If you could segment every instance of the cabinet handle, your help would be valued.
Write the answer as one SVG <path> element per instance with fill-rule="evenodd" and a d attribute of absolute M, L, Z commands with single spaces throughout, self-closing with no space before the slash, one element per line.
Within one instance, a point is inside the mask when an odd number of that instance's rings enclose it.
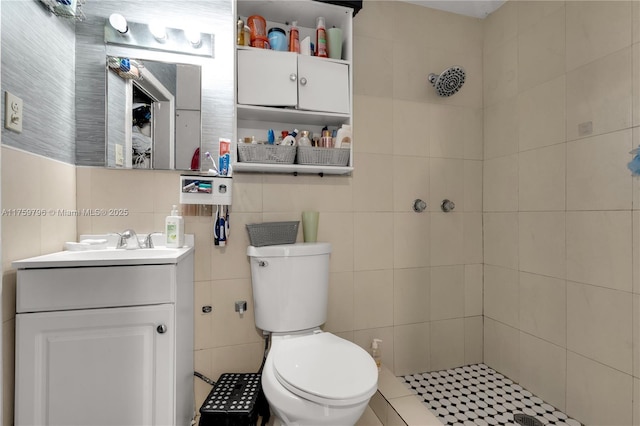
<path fill-rule="evenodd" d="M 162 324 L 157 327 L 157 331 L 159 334 L 163 334 L 167 332 L 167 326 L 164 324 Z"/>
<path fill-rule="evenodd" d="M 291 73 L 289 78 L 290 78 L 291 81 L 296 81 L 297 77 L 298 76 L 294 73 Z"/>
<path fill-rule="evenodd" d="M 303 77 L 303 78 L 300 79 L 300 83 L 303 87 L 304 86 L 307 84 L 307 79 Z"/>

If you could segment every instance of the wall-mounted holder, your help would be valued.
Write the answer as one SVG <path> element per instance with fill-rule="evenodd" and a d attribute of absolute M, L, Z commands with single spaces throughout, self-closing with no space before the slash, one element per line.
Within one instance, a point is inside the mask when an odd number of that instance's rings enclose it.
<path fill-rule="evenodd" d="M 246 312 L 247 308 L 247 302 L 245 301 L 235 301 L 235 311 L 242 315 Z"/>
<path fill-rule="evenodd" d="M 85 4 L 86 0 L 65 0 L 61 1 L 55 0 L 40 0 L 40 3 L 50 12 L 56 16 L 67 18 L 75 19 L 82 22 L 86 17 L 80 7 Z"/>
<path fill-rule="evenodd" d="M 232 205 L 232 177 L 221 176 L 180 175 L 180 204 Z"/>

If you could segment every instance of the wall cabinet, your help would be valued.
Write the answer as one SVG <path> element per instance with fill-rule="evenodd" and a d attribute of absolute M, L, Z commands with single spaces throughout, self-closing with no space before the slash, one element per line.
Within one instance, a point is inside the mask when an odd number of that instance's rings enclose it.
<path fill-rule="evenodd" d="M 353 12 L 351 8 L 309 0 L 277 0 L 268 2 L 244 0 L 236 1 L 237 13 L 245 22 L 249 15 L 261 15 L 267 22 L 267 28 L 280 27 L 288 32 L 291 21 L 297 21 L 301 40 L 308 36 L 315 43 L 315 23 L 317 17 L 325 17 L 326 28 L 337 27 L 343 30 L 343 54 L 341 59 L 321 58 L 286 52 L 242 46 L 236 46 L 236 141 L 252 137 L 261 140 L 266 140 L 267 131 L 272 128 L 278 136 L 282 130 L 307 130 L 319 136 L 323 127 L 335 130 L 344 124 L 352 125 L 352 26 Z M 236 172 L 260 172 L 348 174 L 353 170 L 353 147 L 352 143 L 348 166 L 334 166 L 235 162 L 233 167 Z"/>
<path fill-rule="evenodd" d="M 347 64 L 326 59 L 300 55 L 290 52 L 282 52 L 259 49 L 237 50 L 238 78 L 238 104 L 253 105 L 293 107 L 301 110 L 350 114 L 349 80 L 349 68 Z M 260 78 L 256 78 L 256 71 L 259 70 Z"/>

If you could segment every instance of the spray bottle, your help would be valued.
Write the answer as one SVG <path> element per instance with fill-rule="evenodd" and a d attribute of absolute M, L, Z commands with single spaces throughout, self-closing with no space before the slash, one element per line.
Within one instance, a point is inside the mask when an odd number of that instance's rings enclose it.
<path fill-rule="evenodd" d="M 297 21 L 293 21 L 290 28 L 289 43 L 288 49 L 291 53 L 292 52 L 300 53 L 299 32 L 297 25 Z"/>
<path fill-rule="evenodd" d="M 318 17 L 316 20 L 316 57 L 328 57 L 327 46 L 327 39 L 326 34 L 325 21 L 323 17 Z"/>
<path fill-rule="evenodd" d="M 382 343 L 382 339 L 374 338 L 372 342 L 371 349 L 371 354 L 375 362 L 379 372 L 380 370 L 381 372 L 381 355 L 382 349 L 380 345 Z"/>

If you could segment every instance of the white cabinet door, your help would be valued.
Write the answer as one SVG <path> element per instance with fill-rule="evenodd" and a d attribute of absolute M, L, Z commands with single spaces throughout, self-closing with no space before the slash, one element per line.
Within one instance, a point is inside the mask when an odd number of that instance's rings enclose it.
<path fill-rule="evenodd" d="M 175 332 L 173 324 L 174 308 L 170 303 L 163 305 L 18 314 L 16 318 L 16 386 L 15 425 L 45 425 L 86 426 L 109 425 L 129 426 L 174 424 L 174 348 Z M 167 331 L 157 328 L 164 325 Z"/>
<path fill-rule="evenodd" d="M 305 110 L 350 114 L 350 104 L 349 69 L 347 64 L 334 62 L 330 60 L 300 55 L 298 59 L 298 81 L 299 85 L 298 104 L 299 108 Z"/>
<path fill-rule="evenodd" d="M 238 103 L 245 105 L 272 106 L 296 106 L 301 110 L 350 114 L 350 105 L 349 68 L 347 64 L 336 62 L 330 60 L 285 52 L 255 49 L 255 50 L 238 50 Z"/>
<path fill-rule="evenodd" d="M 238 50 L 237 55 L 237 73 L 238 103 L 248 105 L 271 106 L 297 106 L 297 53 L 256 49 L 254 50 Z"/>

